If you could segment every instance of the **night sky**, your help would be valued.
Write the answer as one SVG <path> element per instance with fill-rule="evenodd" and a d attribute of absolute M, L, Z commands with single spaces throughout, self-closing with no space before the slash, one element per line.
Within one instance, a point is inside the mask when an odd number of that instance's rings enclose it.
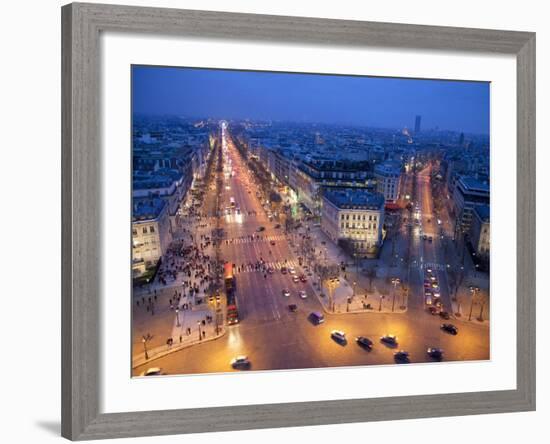
<path fill-rule="evenodd" d="M 391 128 L 414 128 L 415 115 L 422 115 L 422 129 L 454 130 L 460 132 L 489 134 L 490 84 L 485 82 L 468 82 L 324 75 L 275 73 L 163 67 L 133 66 L 132 71 L 132 88 L 133 112 L 149 114 L 173 114 L 187 117 L 270 120 L 349 124 Z"/>

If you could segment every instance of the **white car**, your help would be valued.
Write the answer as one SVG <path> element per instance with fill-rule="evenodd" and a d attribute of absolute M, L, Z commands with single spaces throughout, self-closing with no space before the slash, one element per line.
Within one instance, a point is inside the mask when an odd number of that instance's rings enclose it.
<path fill-rule="evenodd" d="M 288 297 L 290 297 L 290 293 L 289 290 L 286 289 L 282 291 L 283 296 Z"/>
<path fill-rule="evenodd" d="M 290 274 L 294 275 L 296 272 L 294 268 L 295 267 L 289 267 L 288 270 Z"/>
<path fill-rule="evenodd" d="M 162 368 L 152 367 L 141 373 L 140 376 L 157 376 L 162 374 Z"/>
<path fill-rule="evenodd" d="M 340 343 L 344 343 L 348 340 L 346 340 L 345 332 L 337 330 L 333 330 L 331 333 L 331 338 L 336 341 Z"/>
<path fill-rule="evenodd" d="M 299 296 L 301 299 L 305 299 L 307 298 L 307 294 L 306 291 L 302 290 L 300 291 L 299 292 Z"/>

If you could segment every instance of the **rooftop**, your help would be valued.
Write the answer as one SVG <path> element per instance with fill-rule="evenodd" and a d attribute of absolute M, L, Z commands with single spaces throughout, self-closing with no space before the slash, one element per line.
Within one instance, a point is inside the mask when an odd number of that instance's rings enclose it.
<path fill-rule="evenodd" d="M 384 205 L 384 196 L 380 193 L 370 192 L 363 188 L 332 188 L 326 190 L 324 194 L 325 198 L 340 209 L 364 209 L 381 210 Z"/>
<path fill-rule="evenodd" d="M 481 205 L 475 207 L 475 211 L 482 222 L 490 222 L 490 209 L 489 205 Z"/>
<path fill-rule="evenodd" d="M 149 198 L 145 199 L 133 199 L 133 211 L 132 218 L 133 222 L 149 220 L 155 219 L 159 216 L 163 209 L 165 205 L 165 201 L 159 198 Z"/>
<path fill-rule="evenodd" d="M 459 179 L 466 191 L 473 191 L 485 193 L 490 193 L 490 187 L 488 183 L 482 182 L 475 178 L 471 176 L 463 176 Z"/>

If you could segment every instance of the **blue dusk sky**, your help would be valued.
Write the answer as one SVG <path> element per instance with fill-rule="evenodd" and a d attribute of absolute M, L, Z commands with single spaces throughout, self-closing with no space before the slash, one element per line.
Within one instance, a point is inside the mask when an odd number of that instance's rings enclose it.
<path fill-rule="evenodd" d="M 459 132 L 489 134 L 490 83 L 473 82 L 344 76 L 220 70 L 170 67 L 133 66 L 132 71 L 132 96 L 134 113 L 157 114 L 170 114 L 188 117 L 265 120 L 350 124 L 374 127 L 397 128 L 414 128 L 415 115 L 422 115 L 422 129 L 453 130 Z"/>

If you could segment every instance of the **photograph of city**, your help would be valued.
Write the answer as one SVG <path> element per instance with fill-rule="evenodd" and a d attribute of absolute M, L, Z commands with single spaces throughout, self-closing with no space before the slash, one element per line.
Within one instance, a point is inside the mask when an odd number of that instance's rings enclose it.
<path fill-rule="evenodd" d="M 380 365 L 429 364 L 490 360 L 490 84 L 486 82 L 210 69 L 133 65 L 131 71 L 132 93 L 132 215 L 131 219 L 132 283 L 132 377 L 327 368 Z"/>

